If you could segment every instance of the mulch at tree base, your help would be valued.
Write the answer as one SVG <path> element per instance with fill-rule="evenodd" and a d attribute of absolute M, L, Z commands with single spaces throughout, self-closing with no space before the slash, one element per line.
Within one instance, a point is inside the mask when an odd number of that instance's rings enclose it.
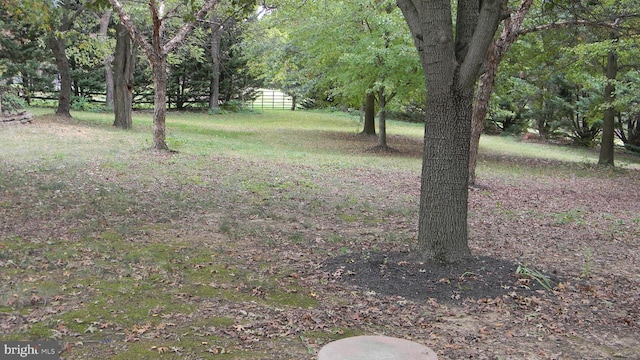
<path fill-rule="evenodd" d="M 544 293 L 545 289 L 534 277 L 516 274 L 519 265 L 500 259 L 485 256 L 475 257 L 463 263 L 454 265 L 442 265 L 433 261 L 424 261 L 414 252 L 373 252 L 362 254 L 347 254 L 334 257 L 325 263 L 325 270 L 334 277 L 348 284 L 384 295 L 398 295 L 411 300 L 422 301 L 433 298 L 440 302 L 459 303 L 466 299 L 496 298 L 508 294 L 522 296 Z M 560 281 L 556 274 L 544 274 L 552 288 L 557 286 Z"/>

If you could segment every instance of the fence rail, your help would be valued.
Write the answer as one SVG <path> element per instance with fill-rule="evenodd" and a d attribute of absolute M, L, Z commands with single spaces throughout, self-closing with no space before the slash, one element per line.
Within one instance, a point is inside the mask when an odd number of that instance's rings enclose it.
<path fill-rule="evenodd" d="M 270 109 L 279 110 L 290 110 L 293 105 L 293 98 L 278 90 L 272 89 L 258 89 L 256 99 L 245 103 L 245 105 L 253 109 L 270 110 Z M 47 100 L 57 101 L 58 97 L 53 93 L 41 93 L 43 94 L 32 95 L 30 99 Z M 88 102 L 104 104 L 103 94 L 87 94 Z M 133 104 L 153 104 L 153 101 L 144 101 L 143 99 L 135 98 Z M 195 101 L 192 99 L 183 102 L 186 104 L 201 104 L 209 100 Z M 174 105 L 175 107 L 175 102 L 171 103 L 167 103 L 170 109 Z M 300 103 L 295 106 L 300 107 Z"/>
<path fill-rule="evenodd" d="M 267 89 L 258 89 L 258 97 L 248 105 L 253 109 L 260 109 L 264 110 L 273 109 L 291 109 L 293 105 L 293 98 L 277 90 Z"/>

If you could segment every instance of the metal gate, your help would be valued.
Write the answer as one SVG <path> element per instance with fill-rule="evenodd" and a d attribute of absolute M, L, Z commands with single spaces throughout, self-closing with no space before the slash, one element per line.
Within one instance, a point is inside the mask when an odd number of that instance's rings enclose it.
<path fill-rule="evenodd" d="M 252 109 L 261 109 L 266 110 L 270 109 L 287 110 L 291 109 L 293 102 L 292 96 L 289 96 L 278 90 L 270 89 L 258 89 L 258 97 L 254 101 L 249 104 Z"/>

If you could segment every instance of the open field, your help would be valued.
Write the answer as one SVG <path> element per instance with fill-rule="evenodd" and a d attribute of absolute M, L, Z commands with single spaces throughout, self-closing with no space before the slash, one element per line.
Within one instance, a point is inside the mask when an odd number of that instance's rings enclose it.
<path fill-rule="evenodd" d="M 72 121 L 49 116 L 51 109 L 31 109 L 39 117 L 31 124 L 0 127 L 0 340 L 57 338 L 67 359 L 313 359 L 324 343 L 344 337 L 363 334 L 381 334 L 414 340 L 432 348 L 441 359 L 640 359 L 640 204 L 638 158 L 620 156 L 617 169 L 596 169 L 597 153 L 589 150 L 521 142 L 514 138 L 487 137 L 482 140 L 478 177 L 481 186 L 469 190 L 470 246 L 477 259 L 468 264 L 442 269 L 419 259 L 416 249 L 422 125 L 388 122 L 389 145 L 401 151 L 390 156 L 367 152 L 377 140 L 359 135 L 359 119 L 340 113 L 270 111 L 259 114 L 204 115 L 191 113 L 168 113 L 168 144 L 177 154 L 151 151 L 151 113 L 135 113 L 133 131 L 114 130 L 110 114 L 75 113 Z"/>

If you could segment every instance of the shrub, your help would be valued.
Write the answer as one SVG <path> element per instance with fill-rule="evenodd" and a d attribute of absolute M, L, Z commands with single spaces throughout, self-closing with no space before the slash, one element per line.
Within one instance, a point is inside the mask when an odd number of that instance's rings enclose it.
<path fill-rule="evenodd" d="M 7 112 L 12 112 L 24 108 L 26 104 L 25 100 L 20 97 L 17 93 L 17 89 L 8 86 L 6 87 L 0 87 L 0 109 L 2 113 Z"/>

